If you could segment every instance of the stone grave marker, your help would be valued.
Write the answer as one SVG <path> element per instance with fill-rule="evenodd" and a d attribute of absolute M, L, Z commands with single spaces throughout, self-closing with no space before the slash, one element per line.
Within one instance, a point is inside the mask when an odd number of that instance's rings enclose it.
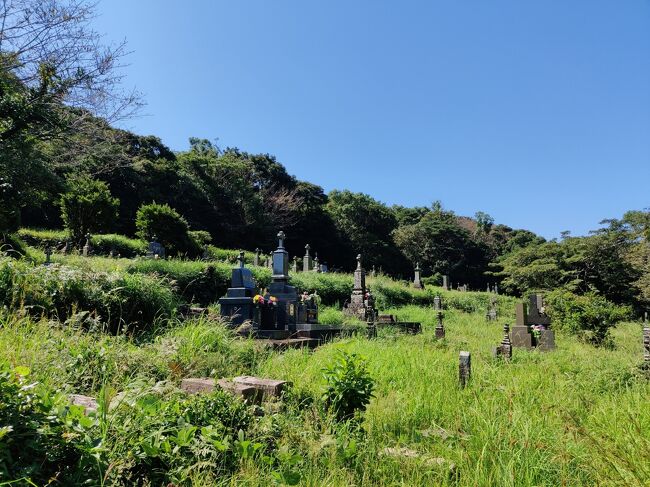
<path fill-rule="evenodd" d="M 440 296 L 436 295 L 434 298 L 433 303 L 434 301 L 434 310 L 439 311 L 443 310 L 442 309 L 442 299 Z"/>
<path fill-rule="evenodd" d="M 460 386 L 464 388 L 467 385 L 471 378 L 471 356 L 470 352 L 465 351 L 461 351 L 459 355 L 459 380 Z"/>
<path fill-rule="evenodd" d="M 356 256 L 357 264 L 354 274 L 354 279 L 353 290 L 349 301 L 342 311 L 349 316 L 354 316 L 361 320 L 367 320 L 368 318 L 367 298 L 366 277 L 365 270 L 362 266 L 361 260 L 362 258 L 361 253 Z"/>
<path fill-rule="evenodd" d="M 650 327 L 644 325 L 643 332 L 643 344 L 644 352 L 643 359 L 646 366 L 650 367 Z"/>
<path fill-rule="evenodd" d="M 497 320 L 497 310 L 496 299 L 492 298 L 490 301 L 486 315 L 486 319 L 489 321 L 493 321 Z"/>
<path fill-rule="evenodd" d="M 420 273 L 421 275 L 421 270 L 419 264 L 418 262 L 414 270 L 414 287 L 417 289 L 423 289 L 424 287 L 423 283 L 421 282 L 421 278 Z"/>
<path fill-rule="evenodd" d="M 437 324 L 435 330 L 435 335 L 436 339 L 440 339 L 445 338 L 445 331 L 443 323 L 443 315 L 442 311 L 438 311 L 437 316 Z"/>
<path fill-rule="evenodd" d="M 165 247 L 157 241 L 157 237 L 158 236 L 154 235 L 148 246 L 146 257 L 149 258 L 159 258 L 164 259 L 166 255 Z"/>
<path fill-rule="evenodd" d="M 320 268 L 318 254 L 316 251 L 314 258 L 313 265 L 313 271 L 318 273 L 319 271 L 320 273 Z"/>
<path fill-rule="evenodd" d="M 253 259 L 253 265 L 255 266 L 259 266 L 260 264 L 260 259 L 261 249 L 257 248 L 256 247 Z"/>
<path fill-rule="evenodd" d="M 509 331 L 509 325 L 505 323 L 503 328 L 504 336 L 501 342 L 493 351 L 493 356 L 497 357 L 501 357 L 509 361 L 512 357 L 512 345 L 510 340 Z"/>
<path fill-rule="evenodd" d="M 91 246 L 90 242 L 91 238 L 91 234 L 87 233 L 85 237 L 86 237 L 86 241 L 84 247 L 83 245 L 82 254 L 84 257 L 88 257 L 90 255 L 91 251 Z"/>
<path fill-rule="evenodd" d="M 310 245 L 306 243 L 305 248 L 305 254 L 303 258 L 303 272 L 307 272 L 311 270 L 312 264 L 312 262 L 311 257 L 309 252 L 310 250 Z"/>
<path fill-rule="evenodd" d="M 219 299 L 220 308 L 222 317 L 229 319 L 233 326 L 237 326 L 241 325 L 246 321 L 254 321 L 254 308 L 253 297 L 257 294 L 258 289 L 250 270 L 244 267 L 244 252 L 240 252 L 238 259 L 238 266 L 232 269 L 231 280 L 231 287 L 227 289 L 227 295 Z"/>
<path fill-rule="evenodd" d="M 443 275 L 442 278 L 442 288 L 447 291 L 448 289 L 449 291 L 449 276 L 447 275 Z"/>
<path fill-rule="evenodd" d="M 50 265 L 51 262 L 52 248 L 50 245 L 48 245 L 45 250 L 46 259 L 45 264 L 46 266 Z"/>

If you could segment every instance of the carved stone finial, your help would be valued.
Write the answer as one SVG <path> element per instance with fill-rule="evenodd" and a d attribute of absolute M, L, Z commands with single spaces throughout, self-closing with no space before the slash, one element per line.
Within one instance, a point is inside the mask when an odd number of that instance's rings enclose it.
<path fill-rule="evenodd" d="M 244 253 L 242 250 L 239 254 L 238 259 L 239 267 L 242 268 L 244 267 Z"/>
<path fill-rule="evenodd" d="M 279 231 L 281 232 L 278 232 L 277 237 L 279 240 L 278 248 L 283 249 L 284 247 L 284 241 L 286 237 L 285 233 L 283 231 Z"/>
<path fill-rule="evenodd" d="M 358 254 L 356 258 L 357 262 L 357 270 L 361 270 L 362 269 L 361 262 L 361 254 Z"/>
<path fill-rule="evenodd" d="M 419 265 L 419 261 L 417 264 L 416 262 L 415 271 L 419 272 L 421 270 Z"/>
<path fill-rule="evenodd" d="M 306 244 L 305 247 L 306 252 L 306 256 L 309 256 L 309 252 L 310 248 L 311 248 L 309 244 Z"/>

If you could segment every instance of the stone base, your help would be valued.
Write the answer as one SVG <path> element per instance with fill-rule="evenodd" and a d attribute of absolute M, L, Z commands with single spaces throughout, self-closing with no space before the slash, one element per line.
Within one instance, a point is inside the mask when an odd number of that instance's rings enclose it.
<path fill-rule="evenodd" d="M 554 332 L 548 329 L 540 331 L 540 335 L 538 340 L 537 349 L 541 351 L 550 351 L 555 349 L 555 339 Z"/>
<path fill-rule="evenodd" d="M 320 340 L 313 338 L 288 338 L 284 339 L 261 339 L 262 345 L 273 350 L 282 351 L 289 349 L 294 349 L 305 348 L 314 349 L 320 344 Z"/>
<path fill-rule="evenodd" d="M 265 338 L 275 340 L 283 340 L 297 338 L 307 338 L 320 340 L 322 341 L 330 339 L 341 334 L 344 330 L 341 326 L 309 323 L 299 323 L 294 326 L 295 330 L 257 330 L 255 335 L 259 338 Z"/>
<path fill-rule="evenodd" d="M 531 349 L 533 348 L 532 335 L 528 327 L 526 326 L 517 326 L 512 327 L 510 338 L 511 343 L 513 348 L 522 348 Z"/>

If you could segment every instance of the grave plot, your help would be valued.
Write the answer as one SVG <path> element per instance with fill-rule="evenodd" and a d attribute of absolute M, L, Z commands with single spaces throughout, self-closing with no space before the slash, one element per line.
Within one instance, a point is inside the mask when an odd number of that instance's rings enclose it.
<path fill-rule="evenodd" d="M 239 326 L 247 322 L 252 323 L 252 334 L 257 338 L 270 340 L 269 345 L 276 348 L 289 347 L 315 346 L 320 341 L 329 339 L 342 333 L 343 326 L 318 324 L 318 306 L 316 297 L 305 293 L 298 295 L 296 288 L 288 284 L 289 276 L 289 256 L 284 246 L 285 232 L 278 232 L 278 247 L 272 254 L 272 281 L 265 293 L 261 295 L 249 269 L 244 268 L 243 256 L 240 256 L 238 267 L 232 270 L 231 286 L 224 297 L 219 299 L 222 317 L 228 319 L 233 326 Z M 308 258 L 309 247 L 304 261 L 309 265 Z"/>

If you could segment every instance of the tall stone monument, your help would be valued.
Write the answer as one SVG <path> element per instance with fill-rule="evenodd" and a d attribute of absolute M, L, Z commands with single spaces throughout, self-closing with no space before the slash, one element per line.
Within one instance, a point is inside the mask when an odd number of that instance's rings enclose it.
<path fill-rule="evenodd" d="M 367 290 L 365 280 L 365 270 L 362 266 L 361 259 L 361 253 L 356 256 L 357 264 L 354 274 L 354 283 L 350 301 L 344 309 L 344 313 L 351 316 L 354 316 L 361 320 L 366 320 L 367 316 L 366 309 L 366 302 L 365 302 Z"/>
<path fill-rule="evenodd" d="M 235 326 L 241 325 L 245 321 L 254 321 L 254 312 L 253 297 L 258 291 L 257 286 L 250 270 L 244 267 L 244 252 L 240 252 L 238 259 L 238 265 L 232 270 L 231 279 L 231 287 L 227 289 L 227 295 L 219 299 L 221 314 L 222 317 L 229 319 L 230 323 Z"/>
<path fill-rule="evenodd" d="M 303 258 L 303 272 L 307 272 L 311 270 L 312 266 L 312 260 L 309 252 L 310 250 L 310 245 L 306 243 L 305 248 L 305 254 Z"/>
<path fill-rule="evenodd" d="M 289 258 L 288 253 L 284 247 L 285 233 L 281 230 L 277 236 L 279 241 L 278 248 L 272 253 L 272 281 L 268 289 L 268 293 L 277 299 L 277 324 L 279 329 L 295 330 L 295 326 L 297 321 L 297 302 L 298 298 L 296 290 L 293 286 L 288 285 L 289 273 Z"/>
<path fill-rule="evenodd" d="M 421 281 L 421 270 L 418 262 L 414 270 L 414 287 L 417 289 L 423 289 L 424 287 L 423 283 Z"/>

